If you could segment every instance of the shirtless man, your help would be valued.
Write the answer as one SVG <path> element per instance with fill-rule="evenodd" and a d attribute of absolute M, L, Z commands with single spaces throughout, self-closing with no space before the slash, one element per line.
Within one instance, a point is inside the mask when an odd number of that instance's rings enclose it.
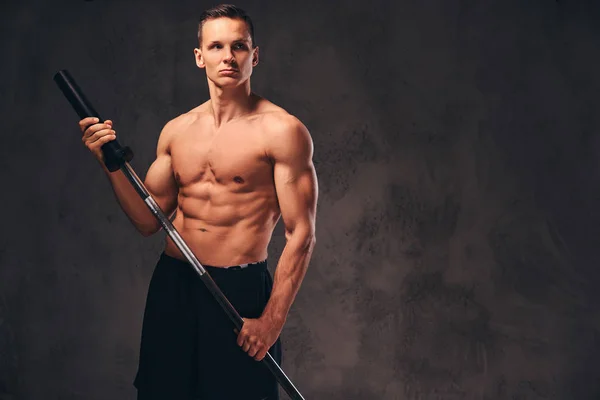
<path fill-rule="evenodd" d="M 220 5 L 204 12 L 199 23 L 199 47 L 194 50 L 197 67 L 205 70 L 211 99 L 168 122 L 159 136 L 156 157 L 145 176 L 145 185 L 166 215 L 174 215 L 173 224 L 197 257 L 244 319 L 243 329 L 236 336 L 231 325 L 173 242 L 167 237 L 165 249 L 156 267 L 149 287 L 141 339 L 140 362 L 135 384 L 138 389 L 138 399 L 277 399 L 277 384 L 266 368 L 259 363 L 269 351 L 281 363 L 279 336 L 308 266 L 315 242 L 315 219 L 317 196 L 317 179 L 312 161 L 313 147 L 309 132 L 301 122 L 281 108 L 251 92 L 250 78 L 259 56 L 251 20 L 243 10 L 231 5 Z M 110 172 L 104 167 L 101 146 L 117 137 L 110 120 L 101 122 L 94 118 L 84 118 L 80 123 L 84 143 L 100 162 L 109 178 L 120 205 L 138 231 L 148 237 L 161 229 L 159 224 L 121 171 Z M 286 243 L 272 279 L 266 267 L 267 249 L 274 228 L 281 215 L 285 226 Z"/>

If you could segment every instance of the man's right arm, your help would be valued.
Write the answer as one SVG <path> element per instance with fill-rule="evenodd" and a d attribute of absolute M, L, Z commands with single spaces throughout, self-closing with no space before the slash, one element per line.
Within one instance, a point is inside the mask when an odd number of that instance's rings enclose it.
<path fill-rule="evenodd" d="M 156 232 L 160 229 L 160 224 L 121 170 L 111 172 L 106 169 L 101 148 L 103 144 L 116 139 L 116 133 L 112 128 L 112 121 L 108 120 L 103 123 L 99 123 L 92 118 L 87 118 L 80 121 L 80 126 L 84 134 L 82 141 L 100 162 L 112 185 L 113 190 L 121 207 L 136 229 L 144 236 L 149 236 Z M 144 184 L 163 212 L 168 216 L 175 211 L 177 203 L 178 187 L 174 179 L 169 148 L 172 135 L 173 135 L 172 122 L 168 122 L 160 134 L 157 147 L 157 157 L 148 170 Z"/>

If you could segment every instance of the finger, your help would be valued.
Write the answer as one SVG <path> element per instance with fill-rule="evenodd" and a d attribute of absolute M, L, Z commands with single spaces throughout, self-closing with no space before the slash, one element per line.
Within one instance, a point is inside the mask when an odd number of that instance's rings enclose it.
<path fill-rule="evenodd" d="M 260 347 L 258 346 L 252 346 L 247 353 L 251 357 L 255 357 L 260 350 Z"/>
<path fill-rule="evenodd" d="M 85 131 L 86 127 L 95 123 L 99 122 L 99 119 L 95 117 L 87 117 L 79 121 L 79 125 L 82 132 Z"/>
<path fill-rule="evenodd" d="M 94 130 L 90 129 L 91 134 L 87 137 L 90 138 L 98 138 L 107 134 L 113 134 L 114 131 L 111 126 L 99 125 L 93 129 Z"/>
<path fill-rule="evenodd" d="M 91 137 L 98 132 L 102 131 L 103 130 L 111 130 L 112 128 L 110 125 L 106 124 L 94 124 L 86 129 L 83 136 L 82 140 L 86 140 Z"/>
<path fill-rule="evenodd" d="M 245 321 L 243 317 L 242 320 L 242 327 L 241 331 L 239 329 L 235 328 L 234 329 L 234 334 L 235 332 L 237 336 L 238 334 L 238 345 L 242 346 L 241 345 L 241 343 L 239 341 L 240 337 L 239 339 L 240 332 L 243 332 L 244 332 L 245 335 L 245 333 L 244 329 L 243 328 L 243 322 Z"/>
<path fill-rule="evenodd" d="M 238 334 L 237 341 L 238 346 L 242 346 L 244 343 L 246 339 L 246 334 L 244 330 L 242 328 L 242 331 Z"/>
<path fill-rule="evenodd" d="M 95 149 L 101 147 L 106 143 L 107 143 L 116 139 L 116 136 L 114 135 L 108 135 L 101 138 L 94 142 L 93 146 L 92 146 L 89 148 Z"/>
<path fill-rule="evenodd" d="M 237 334 L 239 334 L 240 330 L 236 328 L 234 328 L 234 332 Z M 246 319 L 242 318 L 242 323 L 241 325 L 243 329 L 243 323 L 244 325 L 245 320 Z"/>
<path fill-rule="evenodd" d="M 105 137 L 106 136 L 116 136 L 116 132 L 114 130 L 110 129 L 104 129 L 99 131 L 98 131 L 88 138 L 86 142 L 89 144 L 93 144 L 101 138 Z"/>
<path fill-rule="evenodd" d="M 257 361 L 262 361 L 266 355 L 268 349 L 265 347 L 258 352 L 254 358 Z"/>
<path fill-rule="evenodd" d="M 247 341 L 246 341 L 243 346 L 243 348 L 244 352 L 248 352 L 248 350 L 249 350 L 251 346 L 249 342 Z"/>

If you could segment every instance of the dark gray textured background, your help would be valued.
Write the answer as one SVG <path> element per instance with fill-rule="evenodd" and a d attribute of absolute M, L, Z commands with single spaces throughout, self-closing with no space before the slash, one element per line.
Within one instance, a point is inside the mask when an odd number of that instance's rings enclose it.
<path fill-rule="evenodd" d="M 599 245 L 600 121 L 600 4 L 594 1 L 377 0 L 369 2 L 238 1 L 254 17 L 262 58 L 253 78 L 253 89 L 300 117 L 312 132 L 320 187 L 316 248 L 311 266 L 283 333 L 285 370 L 308 399 L 600 399 Z M 0 17 L 0 80 L 2 135 L 0 160 L 3 224 L 0 252 L 0 399 L 133 399 L 141 320 L 148 282 L 163 242 L 162 234 L 146 240 L 136 233 L 118 207 L 105 177 L 79 140 L 77 118 L 51 79 L 55 71 L 69 68 L 103 117 L 114 119 L 121 143 L 131 146 L 137 155 L 132 164 L 142 177 L 153 158 L 157 135 L 165 122 L 207 99 L 205 75 L 194 64 L 196 18 L 213 3 L 197 1 L 26 1 L 2 3 Z M 270 264 L 274 266 L 285 241 L 279 226 L 271 245 Z"/>

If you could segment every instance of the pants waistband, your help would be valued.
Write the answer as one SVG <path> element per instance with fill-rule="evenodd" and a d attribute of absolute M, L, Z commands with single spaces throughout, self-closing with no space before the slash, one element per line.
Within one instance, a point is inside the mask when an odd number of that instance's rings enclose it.
<path fill-rule="evenodd" d="M 220 267 L 202 264 L 202 265 L 210 274 L 217 273 L 221 273 L 229 271 L 252 270 L 267 270 L 267 260 L 266 260 L 251 263 L 247 263 L 235 265 Z M 185 265 L 187 268 L 191 268 L 190 263 L 186 260 L 182 260 L 171 256 L 163 252 L 160 257 L 162 261 L 164 261 L 173 264 Z"/>

